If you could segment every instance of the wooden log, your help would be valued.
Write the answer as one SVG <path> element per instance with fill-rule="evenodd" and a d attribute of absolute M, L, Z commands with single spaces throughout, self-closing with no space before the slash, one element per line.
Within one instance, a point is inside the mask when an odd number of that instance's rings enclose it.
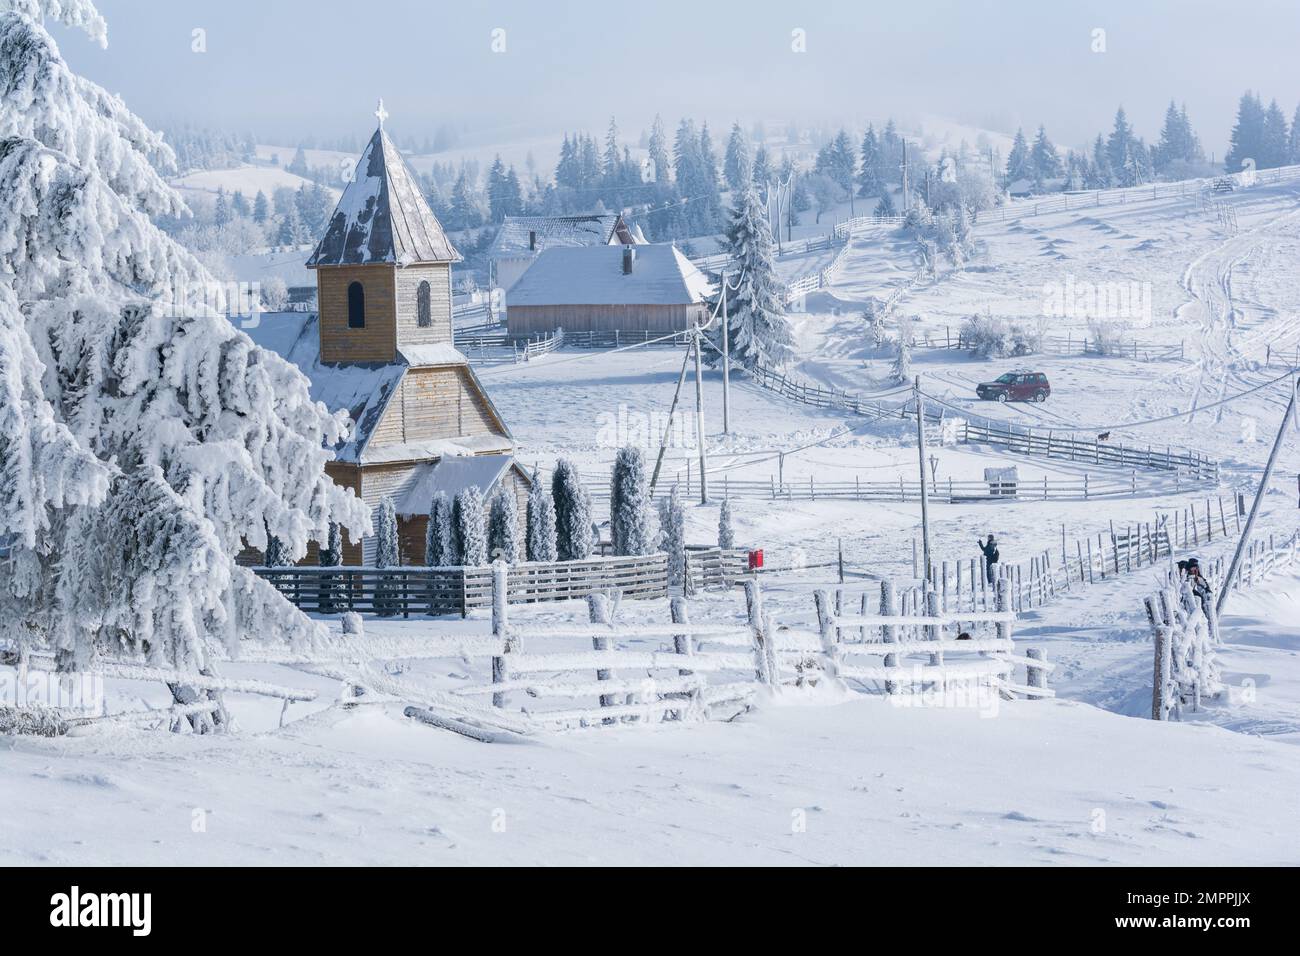
<path fill-rule="evenodd" d="M 896 608 L 894 588 L 892 582 L 887 579 L 882 579 L 880 587 L 880 614 L 884 617 L 891 617 L 895 615 Z M 898 644 L 898 629 L 891 624 L 882 625 L 882 641 L 886 644 Z M 887 654 L 883 662 L 885 667 L 897 667 L 899 658 L 897 654 Z M 885 686 L 887 694 L 895 694 L 898 690 L 898 683 L 887 680 Z"/>

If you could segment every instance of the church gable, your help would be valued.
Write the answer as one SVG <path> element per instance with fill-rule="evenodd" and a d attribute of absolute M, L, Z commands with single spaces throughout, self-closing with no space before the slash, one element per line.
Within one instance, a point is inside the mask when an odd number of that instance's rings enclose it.
<path fill-rule="evenodd" d="M 412 457 L 421 457 L 416 452 L 441 453 L 479 454 L 510 449 L 513 444 L 508 431 L 476 379 L 464 365 L 427 368 L 408 368 L 373 432 L 362 456 L 362 461 L 395 460 L 401 448 L 407 449 Z"/>

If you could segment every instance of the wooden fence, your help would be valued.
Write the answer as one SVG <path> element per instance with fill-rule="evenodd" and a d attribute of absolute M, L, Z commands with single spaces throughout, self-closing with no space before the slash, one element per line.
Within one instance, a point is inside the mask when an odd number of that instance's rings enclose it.
<path fill-rule="evenodd" d="M 997 218 L 1001 220 L 1010 220 L 1072 210 L 1155 200 L 1179 200 L 1184 198 L 1201 196 L 1215 179 L 1231 179 L 1240 187 L 1256 184 L 1262 185 L 1288 181 L 1300 175 L 1300 166 L 1287 166 L 1270 169 L 1235 173 L 1223 176 L 1123 188 L 1119 188 L 1013 201 L 979 213 L 979 218 Z"/>
<path fill-rule="evenodd" d="M 1057 435 L 1050 430 L 1045 434 L 1028 429 L 1019 430 L 1009 427 L 999 427 L 990 422 L 983 423 L 967 421 L 962 424 L 960 440 L 964 443 L 987 444 L 1004 447 L 1011 452 L 1033 457 L 1045 457 L 1131 469 L 1136 468 L 1185 474 L 1197 479 L 1219 480 L 1219 462 L 1192 450 L 1177 450 L 1168 445 L 1163 448 L 1151 446 L 1137 447 L 1100 440 Z"/>
<path fill-rule="evenodd" d="M 887 580 L 880 583 L 878 613 L 870 612 L 871 593 L 862 593 L 859 613 L 847 612 L 844 589 L 836 592 L 834 604 L 827 590 L 814 593 L 819 634 L 827 672 L 840 679 L 879 682 L 887 695 L 975 688 L 995 689 L 1007 696 L 1040 697 L 1055 696 L 1046 686 L 1046 674 L 1053 668 L 1037 649 L 1022 657 L 1016 655 L 1012 631 L 1017 615 L 1012 606 L 1011 580 L 998 580 L 994 609 L 944 612 L 942 595 L 931 587 L 898 604 L 893 583 Z M 1015 681 L 1017 665 L 1027 671 L 1024 685 Z M 925 663 L 907 663 L 908 657 L 926 657 Z"/>
<path fill-rule="evenodd" d="M 467 614 L 470 609 L 491 606 L 493 579 L 492 567 L 427 568 L 406 566 L 393 568 L 320 567 L 260 567 L 253 570 L 303 611 L 330 614 L 356 611 L 387 616 L 421 614 Z M 588 560 L 550 563 L 530 562 L 509 566 L 509 599 L 516 603 L 568 600 L 614 589 L 631 598 L 656 598 L 668 595 L 667 555 L 662 553 L 645 556 L 592 558 Z"/>
<path fill-rule="evenodd" d="M 1025 355 L 1092 355 L 1128 358 L 1144 361 L 1177 359 L 1181 360 L 1185 358 L 1184 340 L 1176 344 L 1150 342 L 1139 342 L 1136 338 L 1127 343 L 1120 341 L 1102 344 L 1095 339 L 1084 336 L 1077 337 L 1068 334 L 1064 336 L 1042 336 L 1026 350 Z M 934 349 L 973 350 L 975 346 L 960 329 L 954 336 L 950 327 L 945 327 L 943 336 L 932 338 L 927 330 L 922 340 L 913 342 L 913 347 Z"/>

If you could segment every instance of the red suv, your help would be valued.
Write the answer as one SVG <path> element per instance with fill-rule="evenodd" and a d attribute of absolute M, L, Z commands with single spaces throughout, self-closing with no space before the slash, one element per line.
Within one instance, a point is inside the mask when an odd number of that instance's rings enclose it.
<path fill-rule="evenodd" d="M 1018 371 L 1004 374 L 992 382 L 978 384 L 976 391 L 980 399 L 1002 402 L 1013 401 L 1025 401 L 1044 402 L 1050 396 L 1051 388 L 1046 375 L 1040 372 L 1022 372 Z"/>

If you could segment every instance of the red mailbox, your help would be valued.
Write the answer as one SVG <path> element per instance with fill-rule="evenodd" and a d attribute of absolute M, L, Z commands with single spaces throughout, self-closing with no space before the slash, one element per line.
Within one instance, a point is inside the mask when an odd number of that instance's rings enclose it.
<path fill-rule="evenodd" d="M 764 560 L 764 554 L 762 549 L 757 549 L 748 551 L 748 570 L 762 569 Z"/>

